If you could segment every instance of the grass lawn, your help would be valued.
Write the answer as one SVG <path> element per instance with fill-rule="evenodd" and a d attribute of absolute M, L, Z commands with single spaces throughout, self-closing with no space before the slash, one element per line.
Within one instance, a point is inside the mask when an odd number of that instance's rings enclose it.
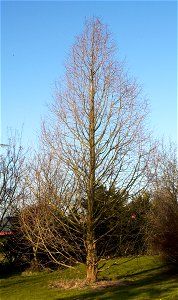
<path fill-rule="evenodd" d="M 10 275 L 6 274 L 1 274 L 1 300 L 58 300 L 62 299 L 69 300 L 81 300 L 118 299 L 125 300 L 136 299 L 140 300 L 155 299 L 161 300 L 166 299 L 178 300 L 178 278 L 174 275 L 169 275 L 163 271 L 164 269 L 158 259 L 156 258 L 145 256 L 146 257 L 135 258 L 132 260 L 126 262 L 126 259 L 109 260 L 106 264 L 119 263 L 106 271 L 100 273 L 99 278 L 101 280 L 109 280 L 122 282 L 119 285 L 110 287 L 90 288 L 89 287 L 82 289 L 68 289 L 66 290 L 54 287 L 55 283 L 61 281 L 65 282 L 65 281 L 73 279 L 84 279 L 85 267 L 82 265 L 78 266 L 76 270 L 62 270 L 49 273 L 45 272 L 30 274 L 26 272 L 19 274 Z"/>

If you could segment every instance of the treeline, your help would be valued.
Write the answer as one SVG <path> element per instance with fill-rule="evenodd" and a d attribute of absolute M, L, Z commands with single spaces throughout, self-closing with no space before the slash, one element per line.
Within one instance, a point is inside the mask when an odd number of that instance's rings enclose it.
<path fill-rule="evenodd" d="M 86 263 L 86 219 L 87 199 L 77 194 L 68 186 L 64 186 L 64 179 L 60 169 L 53 157 L 46 154 L 38 156 L 27 162 L 22 147 L 17 145 L 17 141 L 11 138 L 8 148 L 1 157 L 1 232 L 9 232 L 10 234 L 1 238 L 1 250 L 10 264 L 24 268 L 38 269 L 47 268 L 55 269 L 59 267 L 72 267 L 79 262 Z M 154 158 L 154 167 L 152 160 L 151 168 L 155 170 L 148 188 L 136 193 L 131 196 L 126 190 L 121 190 L 114 186 L 108 187 L 101 184 L 95 188 L 94 214 L 97 221 L 94 229 L 97 242 L 98 260 L 116 257 L 131 256 L 147 254 L 161 254 L 164 260 L 177 269 L 178 263 L 178 203 L 177 199 L 178 173 L 176 155 L 176 149 L 172 146 L 166 150 L 162 148 Z M 73 204 L 72 209 L 68 209 L 69 198 L 73 198 Z"/>

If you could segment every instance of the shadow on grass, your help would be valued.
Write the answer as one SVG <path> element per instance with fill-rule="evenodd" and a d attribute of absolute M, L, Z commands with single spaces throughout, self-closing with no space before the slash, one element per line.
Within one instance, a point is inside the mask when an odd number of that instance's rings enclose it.
<path fill-rule="evenodd" d="M 159 270 L 163 270 L 164 266 L 160 266 L 150 269 L 137 272 L 135 272 L 131 274 L 125 275 L 124 276 L 124 278 L 130 278 L 131 276 L 144 275 L 149 274 L 151 272 Z M 117 276 L 116 279 L 122 279 L 123 277 L 123 276 Z"/>
<path fill-rule="evenodd" d="M 98 290 L 90 289 L 92 290 L 83 291 L 83 293 L 79 295 L 74 296 L 70 296 L 60 297 L 55 300 L 63 300 L 61 299 L 70 300 L 94 300 L 105 299 L 116 300 L 120 299 L 124 300 L 147 299 L 160 299 L 164 294 L 175 295 L 175 298 L 170 299 L 178 299 L 176 296 L 176 291 L 178 282 L 178 278 L 175 276 L 169 276 L 161 272 L 156 274 L 152 275 L 145 276 L 144 278 L 133 281 L 131 281 L 124 285 L 120 285 L 112 287 L 105 288 Z M 171 287 L 169 281 L 171 277 Z M 129 278 L 132 279 L 132 277 Z"/>
<path fill-rule="evenodd" d="M 19 275 L 21 274 L 23 270 L 22 267 L 17 267 L 11 264 L 7 263 L 0 263 L 0 279 L 4 279 L 8 278 L 12 276 Z"/>

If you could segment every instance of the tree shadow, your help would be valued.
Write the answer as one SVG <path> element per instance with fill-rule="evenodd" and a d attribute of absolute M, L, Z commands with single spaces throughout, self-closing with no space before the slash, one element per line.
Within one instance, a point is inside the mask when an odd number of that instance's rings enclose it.
<path fill-rule="evenodd" d="M 164 270 L 165 267 L 163 266 L 160 266 L 146 270 L 141 271 L 132 273 L 130 276 L 130 274 L 126 275 L 124 275 L 124 278 L 130 278 L 131 276 L 134 277 L 132 276 L 142 275 L 144 274 L 145 276 L 148 272 L 148 274 L 153 271 L 160 270 Z M 116 279 L 122 279 L 122 276 L 117 276 Z M 163 272 L 164 271 L 161 271 L 161 275 Z"/>
<path fill-rule="evenodd" d="M 175 291 L 176 291 L 178 282 L 178 278 L 175 276 L 169 276 L 162 272 L 152 275 L 146 275 L 144 278 L 133 281 L 128 282 L 124 285 L 120 285 L 112 287 L 108 287 L 101 289 L 91 289 L 83 292 L 82 294 L 74 296 L 70 296 L 60 297 L 55 300 L 93 300 L 102 298 L 103 299 L 118 300 L 116 299 L 129 300 L 134 300 L 143 295 L 143 299 L 160 299 L 165 293 L 170 294 Z M 171 286 L 165 284 L 171 277 Z M 132 279 L 132 276 L 129 277 Z"/>
<path fill-rule="evenodd" d="M 12 276 L 19 275 L 23 272 L 24 268 L 23 267 L 15 266 L 13 264 L 5 263 L 0 263 L 0 279 L 4 279 L 8 278 Z"/>

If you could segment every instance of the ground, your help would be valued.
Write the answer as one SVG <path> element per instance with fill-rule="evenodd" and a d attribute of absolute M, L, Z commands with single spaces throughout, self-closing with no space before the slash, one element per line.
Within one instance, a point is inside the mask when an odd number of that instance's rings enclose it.
<path fill-rule="evenodd" d="M 168 274 L 158 258 L 145 256 L 146 257 L 138 257 L 131 260 L 126 258 L 111 260 L 108 261 L 106 267 L 109 265 L 116 264 L 114 266 L 99 274 L 99 279 L 98 283 L 91 286 L 86 285 L 84 278 L 85 270 L 85 266 L 81 265 L 77 266 L 76 270 L 70 270 L 70 269 L 51 272 L 47 271 L 38 273 L 34 273 L 27 271 L 20 273 L 10 274 L 7 272 L 3 272 L 1 276 L 1 300 L 63 300 L 97 300 L 101 299 L 110 300 L 114 300 L 118 299 L 125 300 L 146 300 L 150 299 L 165 300 L 174 300 L 178 299 L 178 277 L 174 274 Z"/>

